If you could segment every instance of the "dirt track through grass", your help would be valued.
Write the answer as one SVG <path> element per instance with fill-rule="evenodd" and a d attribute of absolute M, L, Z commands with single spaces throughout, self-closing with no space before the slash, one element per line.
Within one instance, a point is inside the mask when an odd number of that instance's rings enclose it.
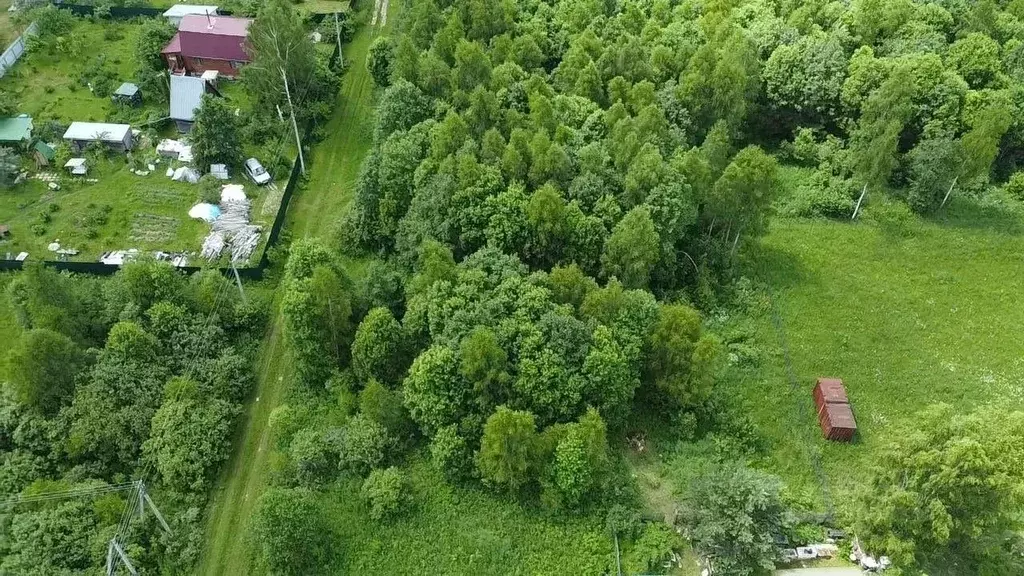
<path fill-rule="evenodd" d="M 257 387 L 249 401 L 233 443 L 234 452 L 222 471 L 216 490 L 212 495 L 206 538 L 206 547 L 197 573 L 207 575 L 236 575 L 248 573 L 248 562 L 243 538 L 246 524 L 256 501 L 266 486 L 271 454 L 268 420 L 273 409 L 280 404 L 290 383 L 290 364 L 283 337 L 283 321 L 275 298 L 273 320 L 266 333 L 257 364 Z M 296 237 L 329 237 L 351 200 L 360 165 L 371 144 L 373 84 L 364 66 L 365 56 L 370 43 L 379 29 L 363 25 L 343 51 L 349 69 L 343 79 L 336 107 L 327 128 L 327 138 L 313 150 L 309 184 L 292 199 L 286 227 Z M 390 10 L 397 11 L 398 2 Z"/>

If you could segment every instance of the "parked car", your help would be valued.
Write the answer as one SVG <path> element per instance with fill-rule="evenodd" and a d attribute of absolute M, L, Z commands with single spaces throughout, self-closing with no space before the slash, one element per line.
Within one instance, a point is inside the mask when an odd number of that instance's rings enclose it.
<path fill-rule="evenodd" d="M 272 179 L 270 175 L 256 158 L 249 158 L 244 163 L 246 173 L 251 180 L 258 185 L 263 185 L 269 183 Z"/>

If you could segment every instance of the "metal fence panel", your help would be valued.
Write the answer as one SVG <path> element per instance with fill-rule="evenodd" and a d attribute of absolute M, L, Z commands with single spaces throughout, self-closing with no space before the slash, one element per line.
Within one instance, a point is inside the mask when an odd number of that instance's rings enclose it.
<path fill-rule="evenodd" d="M 25 38 L 30 35 L 35 35 L 37 32 L 37 24 L 33 21 L 25 30 L 22 35 L 13 41 L 0 57 L 0 77 L 3 77 L 8 69 L 15 64 L 25 51 Z"/>

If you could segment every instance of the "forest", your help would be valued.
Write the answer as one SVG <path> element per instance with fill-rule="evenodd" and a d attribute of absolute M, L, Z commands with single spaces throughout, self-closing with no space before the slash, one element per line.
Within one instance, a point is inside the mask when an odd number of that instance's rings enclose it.
<path fill-rule="evenodd" d="M 800 412 L 774 415 L 811 462 L 802 483 L 789 470 L 799 465 L 750 406 L 790 398 L 791 358 L 776 300 L 785 263 L 775 231 L 795 226 L 816 226 L 804 244 L 818 244 L 831 274 L 851 257 L 816 233 L 871 229 L 862 260 L 899 255 L 875 282 L 898 292 L 901 259 L 929 241 L 1017 248 L 1024 202 L 1024 0 L 406 0 L 386 28 L 370 28 L 362 11 L 346 75 L 367 74 L 373 113 L 356 127 L 332 125 L 321 147 L 344 146 L 347 137 L 365 140 L 357 176 L 342 184 L 312 176 L 300 195 L 336 198 L 350 188 L 351 202 L 317 217 L 328 221 L 328 232 L 296 233 L 250 303 L 214 271 L 187 278 L 149 261 L 128 266 L 106 281 L 32 268 L 3 281 L 17 323 L 26 331 L 9 355 L 0 447 L 4 458 L 0 487 L 25 497 L 63 489 L 100 489 L 142 475 L 167 505 L 178 537 L 162 533 L 154 519 L 130 525 L 140 563 L 153 573 L 192 573 L 203 549 L 202 519 L 214 476 L 230 451 L 236 416 L 244 409 L 265 328 L 279 316 L 288 359 L 281 402 L 269 407 L 266 483 L 244 528 L 247 574 L 438 573 L 767 575 L 783 564 L 782 549 L 821 541 L 841 529 L 875 557 L 886 556 L 891 575 L 989 574 L 1024 572 L 1024 412 L 1021 411 L 1019 350 L 1008 350 L 1015 367 L 952 392 L 943 382 L 956 366 L 923 374 L 933 394 L 912 397 L 898 419 L 859 418 L 863 436 L 840 456 L 865 470 L 821 472 L 821 460 L 837 457 L 819 436 L 804 444 L 801 434 L 816 423 L 789 419 Z M 127 502 L 111 495 L 47 506 L 36 503 L 3 516 L 0 573 L 85 573 L 104 552 Z M 922 273 L 943 292 L 990 278 L 967 278 L 937 267 Z M 1011 392 L 997 402 L 958 401 L 1009 379 Z M 897 385 L 861 395 L 866 407 L 899 403 Z M 985 338 L 993 328 L 965 321 L 959 336 Z M 870 345 L 880 350 L 909 344 L 884 334 Z M 459 522 L 463 516 L 494 524 L 486 535 Z M 858 293 L 843 294 L 820 309 L 853 306 Z M 1017 285 L 999 275 L 1000 303 Z M 851 480 L 829 491 L 828 474 Z M 982 288 L 964 288 L 964 309 Z"/>

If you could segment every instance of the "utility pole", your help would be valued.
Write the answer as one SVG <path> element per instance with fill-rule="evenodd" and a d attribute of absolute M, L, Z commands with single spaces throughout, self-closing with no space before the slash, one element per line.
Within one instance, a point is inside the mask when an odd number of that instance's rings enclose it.
<path fill-rule="evenodd" d="M 106 572 L 107 576 L 114 576 L 117 566 L 118 558 L 124 564 L 132 576 L 138 576 L 138 573 L 130 561 L 118 541 L 116 536 L 110 540 L 108 547 L 107 560 L 107 568 Z"/>
<path fill-rule="evenodd" d="M 240 292 L 242 300 L 244 304 L 248 304 L 246 296 L 233 258 L 231 258 L 230 261 L 231 268 L 234 274 L 237 286 Z"/>
<path fill-rule="evenodd" d="M 108 544 L 106 571 L 106 576 L 114 576 L 118 567 L 118 563 L 122 562 L 132 576 L 138 576 L 138 572 L 134 567 L 119 542 L 120 534 L 115 534 Z M 148 506 L 164 530 L 169 533 L 173 533 L 171 529 L 148 494 L 143 481 L 139 480 L 133 484 L 137 491 L 139 520 L 144 519 L 145 507 Z"/>
<path fill-rule="evenodd" d="M 866 193 L 867 189 L 867 184 L 865 184 L 860 195 L 856 204 L 855 209 L 850 219 L 853 220 L 857 217 L 863 199 Z"/>
<path fill-rule="evenodd" d="M 344 64 L 340 38 L 340 27 L 338 17 L 338 12 L 334 12 L 334 18 L 336 30 L 337 51 L 338 55 L 338 65 L 339 69 L 343 68 Z"/>
<path fill-rule="evenodd" d="M 305 175 L 306 171 L 302 149 L 302 145 L 299 134 L 295 117 L 294 108 L 292 103 L 286 74 L 283 67 L 280 69 L 284 83 L 286 94 L 291 112 L 291 117 L 297 145 L 298 149 L 298 153 L 302 174 Z"/>

